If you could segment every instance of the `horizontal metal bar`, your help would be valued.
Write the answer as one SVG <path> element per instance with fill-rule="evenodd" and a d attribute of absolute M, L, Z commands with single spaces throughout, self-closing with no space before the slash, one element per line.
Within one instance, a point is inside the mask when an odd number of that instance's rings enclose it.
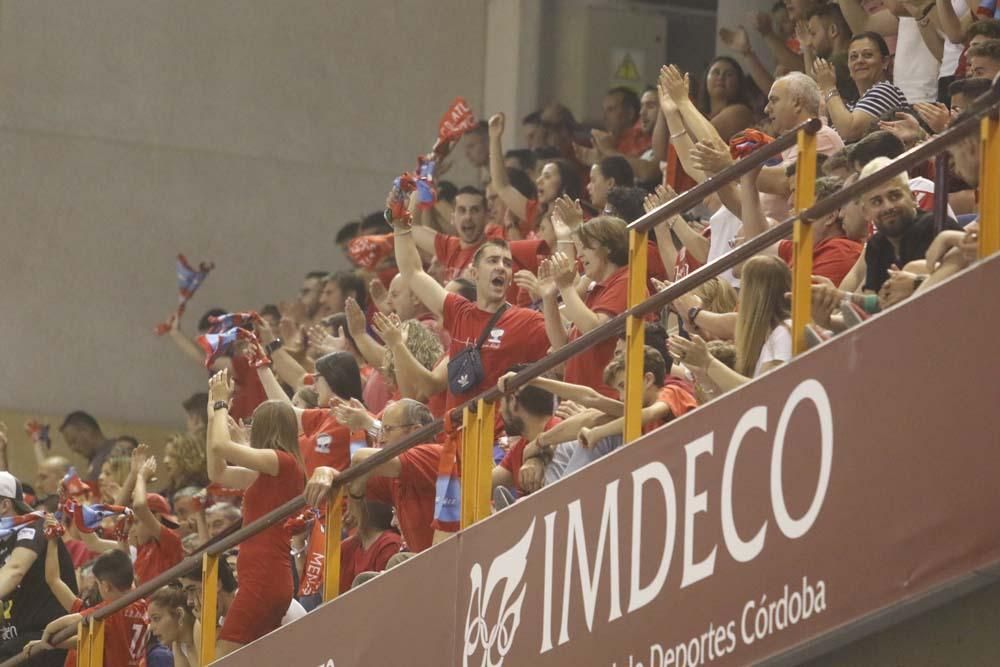
<path fill-rule="evenodd" d="M 783 151 L 796 145 L 799 129 L 814 134 L 822 128 L 822 122 L 816 118 L 810 118 L 782 135 L 769 144 L 763 146 L 701 183 L 647 213 L 627 226 L 631 230 L 646 231 L 676 215 L 682 214 L 692 208 L 706 198 L 771 159 L 779 156 Z"/>

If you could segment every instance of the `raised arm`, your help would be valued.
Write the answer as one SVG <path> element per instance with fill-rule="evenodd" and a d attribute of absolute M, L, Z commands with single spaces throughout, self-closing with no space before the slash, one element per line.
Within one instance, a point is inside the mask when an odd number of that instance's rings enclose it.
<path fill-rule="evenodd" d="M 278 465 L 276 454 L 271 450 L 254 450 L 255 456 L 241 456 L 242 452 L 251 448 L 233 443 L 230 439 L 227 408 L 213 409 L 214 404 L 218 401 L 228 402 L 232 394 L 232 382 L 225 370 L 213 376 L 209 383 L 209 421 L 206 454 L 208 476 L 210 480 L 231 488 L 246 489 L 256 480 L 258 473 L 267 471 L 249 468 L 242 460 L 251 459 L 256 463 L 273 471 L 267 474 L 276 474 Z M 270 461 L 270 466 L 264 460 L 265 454 Z M 232 461 L 238 465 L 231 465 L 226 461 Z"/>
<path fill-rule="evenodd" d="M 349 297 L 345 303 L 345 311 L 349 331 L 359 352 L 372 367 L 379 368 L 384 360 L 385 348 L 374 340 L 367 330 L 365 315 L 354 298 Z"/>
<path fill-rule="evenodd" d="M 447 293 L 443 286 L 426 273 L 423 268 L 413 235 L 417 228 L 411 229 L 397 223 L 394 230 L 395 244 L 395 255 L 398 268 L 414 294 L 436 315 L 441 316 L 444 310 L 444 305 Z"/>
<path fill-rule="evenodd" d="M 502 141 L 505 125 L 505 115 L 501 113 L 492 116 L 489 120 L 489 164 L 491 184 L 500 199 L 515 216 L 524 221 L 527 215 L 528 201 L 526 197 L 509 184 L 506 171 Z"/>
<path fill-rule="evenodd" d="M 46 557 L 44 570 L 46 583 L 53 595 L 65 611 L 70 611 L 78 598 L 60 576 L 58 543 L 63 539 L 58 535 L 50 537 L 47 532 L 46 537 L 48 541 L 46 548 Z M 45 521 L 46 529 L 58 526 L 58 521 L 53 515 L 47 515 Z"/>
<path fill-rule="evenodd" d="M 614 415 L 619 415 L 623 413 L 623 405 L 620 401 L 604 396 L 591 387 L 561 381 L 543 377 L 539 377 L 531 380 L 528 384 L 550 392 L 564 400 L 570 400 L 586 408 L 599 410 L 604 413 Z M 516 374 L 508 372 L 498 380 L 499 391 L 506 392 L 507 382 Z"/>
<path fill-rule="evenodd" d="M 671 97 L 671 92 L 668 88 L 668 82 L 673 86 L 673 81 L 668 81 L 661 72 L 660 79 L 658 83 L 658 91 L 662 113 L 656 128 L 661 132 L 662 150 L 663 155 L 661 159 L 666 160 L 669 146 L 673 146 L 685 172 L 698 182 L 704 181 L 705 177 L 693 165 L 690 160 L 690 151 L 697 137 L 689 132 L 677 106 Z M 658 144 L 654 129 L 654 145 Z"/>
<path fill-rule="evenodd" d="M 932 13 L 932 23 L 936 23 L 947 39 L 954 44 L 963 44 L 966 30 L 973 21 L 972 11 L 964 11 L 960 17 L 956 12 L 951 0 L 936 0 L 936 12 Z"/>
<path fill-rule="evenodd" d="M 162 527 L 158 519 L 148 507 L 147 500 L 147 480 L 152 477 L 156 469 L 156 462 L 154 456 L 144 459 L 136 473 L 132 499 L 132 506 L 136 520 L 155 538 L 159 537 Z"/>
<path fill-rule="evenodd" d="M 555 282 L 563 301 L 563 313 L 577 328 L 583 334 L 589 332 L 610 319 L 608 314 L 595 312 L 589 309 L 576 288 L 576 282 L 578 275 L 574 262 L 563 253 L 557 252 L 550 259 L 555 275 Z"/>
<path fill-rule="evenodd" d="M 744 26 L 740 25 L 737 29 L 721 28 L 719 32 L 719 36 L 724 45 L 742 55 L 748 72 L 754 82 L 761 91 L 768 91 L 774 82 L 774 78 L 753 50 L 748 34 Z"/>
<path fill-rule="evenodd" d="M 853 34 L 858 34 L 864 32 L 876 32 L 884 36 L 896 35 L 898 27 L 898 19 L 888 9 L 883 9 L 873 14 L 869 15 L 862 5 L 861 0 L 834 0 L 840 7 L 845 20 L 851 29 Z"/>
<path fill-rule="evenodd" d="M 781 36 L 774 32 L 774 27 L 770 15 L 764 12 L 759 12 L 754 15 L 756 29 L 764 39 L 768 49 L 774 57 L 777 64 L 789 70 L 801 71 L 803 67 L 803 62 L 801 57 L 790 50 Z"/>
<path fill-rule="evenodd" d="M 406 335 L 397 315 L 387 316 L 381 313 L 376 313 L 373 322 L 374 326 L 393 356 L 396 384 L 403 396 L 425 402 L 432 396 L 446 389 L 447 383 L 446 361 L 438 363 L 433 370 L 428 370 L 415 358 L 406 345 Z"/>
<path fill-rule="evenodd" d="M 262 322 L 255 325 L 256 334 L 261 345 L 271 348 L 270 356 L 274 371 L 270 367 L 264 366 L 258 367 L 257 371 L 268 399 L 273 400 L 280 400 L 292 403 L 275 377 L 274 372 L 283 381 L 296 390 L 302 386 L 308 373 L 302 366 L 283 346 L 278 340 L 273 331 L 267 324 Z"/>
<path fill-rule="evenodd" d="M 840 96 L 837 88 L 836 75 L 833 65 L 822 59 L 817 59 L 815 63 L 816 80 L 827 101 L 827 110 L 833 126 L 841 136 L 845 143 L 856 141 L 862 137 L 876 118 L 862 109 L 849 110 Z"/>

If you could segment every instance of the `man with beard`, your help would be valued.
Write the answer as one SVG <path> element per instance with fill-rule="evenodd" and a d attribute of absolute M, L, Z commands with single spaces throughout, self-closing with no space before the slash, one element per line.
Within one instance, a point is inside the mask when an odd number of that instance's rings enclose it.
<path fill-rule="evenodd" d="M 877 231 L 869 240 L 861 260 L 865 266 L 864 290 L 878 292 L 890 278 L 890 271 L 895 272 L 910 262 L 923 259 L 935 237 L 933 213 L 919 211 L 915 198 L 910 188 L 908 175 L 904 172 L 889 181 L 870 190 L 862 196 L 862 206 L 866 216 L 875 224 Z M 884 156 L 870 161 L 861 173 L 862 179 L 888 165 L 892 161 Z M 961 227 L 952 218 L 944 218 L 942 231 L 951 230 L 962 231 Z M 922 276 L 916 276 L 914 288 L 922 281 Z"/>
<path fill-rule="evenodd" d="M 422 257 L 428 259 L 435 258 L 445 268 L 445 279 L 450 280 L 461 277 L 473 257 L 486 239 L 486 227 L 488 220 L 485 193 L 471 186 L 465 186 L 457 192 L 451 221 L 459 236 L 451 236 L 436 232 L 432 228 L 418 225 L 419 207 L 416 213 L 412 233 L 412 237 Z"/>
<path fill-rule="evenodd" d="M 554 397 L 552 393 L 537 386 L 528 385 L 511 394 L 505 395 L 500 402 L 500 411 L 507 435 L 518 439 L 510 447 L 503 459 L 493 470 L 492 483 L 494 491 L 499 487 L 512 488 L 514 497 L 521 497 L 538 489 L 544 477 L 545 462 L 540 452 L 524 459 L 524 448 L 543 432 L 558 424 L 561 420 L 554 416 Z M 514 373 L 524 369 L 526 365 L 517 365 L 508 370 Z"/>

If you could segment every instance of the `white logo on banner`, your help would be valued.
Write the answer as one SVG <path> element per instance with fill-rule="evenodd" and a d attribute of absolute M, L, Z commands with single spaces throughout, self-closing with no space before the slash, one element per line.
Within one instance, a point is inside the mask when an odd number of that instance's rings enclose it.
<path fill-rule="evenodd" d="M 477 664 L 481 667 L 500 667 L 511 646 L 520 621 L 521 608 L 527 585 L 521 585 L 527 562 L 527 556 L 535 525 L 533 520 L 523 537 L 512 548 L 496 557 L 491 564 L 484 582 L 482 566 L 478 563 L 474 564 L 470 572 L 471 592 L 466 621 L 464 659 L 465 667 Z M 500 590 L 499 606 L 496 616 L 496 623 L 491 626 L 486 616 L 496 588 Z M 478 663 L 473 659 L 481 650 L 482 656 Z"/>

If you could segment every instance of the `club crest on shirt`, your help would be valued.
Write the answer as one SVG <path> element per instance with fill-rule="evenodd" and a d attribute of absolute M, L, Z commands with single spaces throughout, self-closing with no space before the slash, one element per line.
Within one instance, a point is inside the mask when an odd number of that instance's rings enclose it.
<path fill-rule="evenodd" d="M 506 331 L 500 328 L 495 328 L 490 331 L 489 338 L 484 342 L 484 346 L 498 347 L 501 343 L 501 339 Z"/>
<path fill-rule="evenodd" d="M 317 435 L 315 450 L 318 453 L 329 454 L 332 441 L 332 435 L 325 433 Z"/>

